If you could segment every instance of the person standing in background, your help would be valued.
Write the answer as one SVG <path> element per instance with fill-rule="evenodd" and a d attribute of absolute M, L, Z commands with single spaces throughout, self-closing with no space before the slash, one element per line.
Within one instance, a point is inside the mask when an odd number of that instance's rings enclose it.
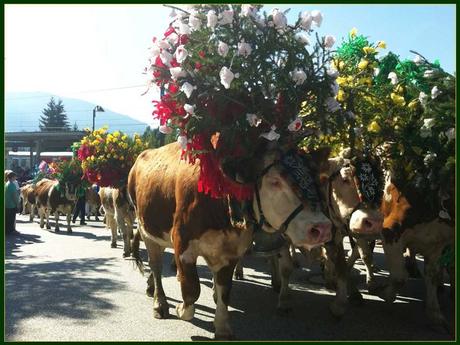
<path fill-rule="evenodd" d="M 85 218 L 85 211 L 86 197 L 86 193 L 85 189 L 81 186 L 79 186 L 76 191 L 76 195 L 78 198 L 73 216 L 73 218 L 72 222 L 75 223 L 77 216 L 80 215 L 80 225 L 86 225 Z"/>
<path fill-rule="evenodd" d="M 16 213 L 19 203 L 19 194 L 15 184 L 16 179 L 17 175 L 13 171 L 9 171 L 11 172 L 6 173 L 7 181 L 4 188 L 5 206 L 5 234 L 16 234 L 20 233 L 16 230 Z"/>

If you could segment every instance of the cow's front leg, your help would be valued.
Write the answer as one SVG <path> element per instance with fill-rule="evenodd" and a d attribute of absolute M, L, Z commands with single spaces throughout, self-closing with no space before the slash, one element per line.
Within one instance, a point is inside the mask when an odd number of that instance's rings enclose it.
<path fill-rule="evenodd" d="M 437 327 L 444 327 L 448 329 L 447 323 L 442 313 L 440 308 L 438 299 L 437 290 L 439 284 L 442 280 L 442 270 L 439 261 L 440 255 L 434 255 L 431 257 L 424 256 L 425 268 L 425 278 L 424 276 L 426 287 L 426 312 L 432 326 Z"/>
<path fill-rule="evenodd" d="M 56 232 L 60 231 L 59 222 L 59 212 L 57 211 L 54 212 L 55 220 L 55 230 Z"/>
<path fill-rule="evenodd" d="M 334 241 L 329 242 L 325 245 L 326 263 L 325 267 L 329 265 L 335 273 L 336 279 L 336 295 L 333 301 L 330 305 L 330 312 L 336 317 L 341 317 L 345 312 L 347 307 L 348 301 L 348 272 L 345 256 L 343 245 L 343 239 L 341 235 L 336 233 Z"/>
<path fill-rule="evenodd" d="M 407 281 L 408 275 L 405 265 L 405 260 L 403 255 L 405 248 L 402 238 L 395 240 L 389 240 L 384 238 L 383 243 L 383 247 L 385 255 L 385 261 L 390 275 L 388 283 L 382 287 L 377 287 L 375 291 L 371 291 L 369 292 L 374 293 L 387 302 L 392 303 L 396 298 L 397 294 Z"/>
<path fill-rule="evenodd" d="M 293 264 L 288 245 L 281 248 L 278 258 L 280 284 L 280 288 L 277 308 L 277 312 L 282 314 L 286 314 L 292 309 L 291 302 L 291 295 L 289 285 L 289 281 L 291 274 L 293 270 Z"/>
<path fill-rule="evenodd" d="M 67 231 L 68 233 L 72 233 L 71 222 L 72 214 L 71 212 L 72 211 L 68 212 L 66 216 L 67 226 Z"/>
<path fill-rule="evenodd" d="M 29 220 L 31 222 L 33 222 L 34 215 L 34 211 L 35 207 L 33 204 L 30 204 L 29 209 L 30 209 Z"/>
<path fill-rule="evenodd" d="M 360 256 L 365 266 L 366 270 L 366 283 L 368 287 L 368 288 L 372 290 L 374 282 L 375 282 L 373 270 L 373 259 L 372 250 L 370 245 L 368 241 L 364 239 L 357 239 L 356 243 L 359 253 Z"/>
<path fill-rule="evenodd" d="M 239 260 L 230 260 L 228 265 L 216 270 L 210 267 L 213 272 L 214 288 L 214 294 L 216 305 L 216 309 L 214 322 L 215 330 L 215 339 L 233 339 L 233 333 L 230 325 L 228 308 L 232 283 L 232 274 L 238 261 Z"/>
<path fill-rule="evenodd" d="M 45 212 L 42 207 L 39 207 L 38 210 L 38 212 L 40 220 L 40 225 L 38 226 L 43 229 L 45 225 L 45 220 L 44 222 L 45 216 Z"/>

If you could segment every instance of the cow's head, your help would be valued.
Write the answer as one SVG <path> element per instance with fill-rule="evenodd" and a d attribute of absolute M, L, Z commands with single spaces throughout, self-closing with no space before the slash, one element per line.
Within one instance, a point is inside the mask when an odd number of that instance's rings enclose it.
<path fill-rule="evenodd" d="M 375 158 L 368 156 L 364 157 L 355 153 L 352 158 L 347 158 L 342 156 L 334 158 L 330 158 L 321 171 L 321 179 L 323 194 L 327 202 L 331 219 L 340 224 L 348 227 L 352 234 L 367 235 L 373 235 L 378 234 L 382 230 L 383 216 L 380 209 L 383 191 L 383 174 L 379 163 Z"/>
<path fill-rule="evenodd" d="M 249 161 L 236 164 L 233 169 L 239 171 L 238 176 L 240 181 L 253 181 L 255 191 L 252 206 L 254 213 L 255 221 L 259 223 L 264 231 L 271 232 L 281 231 L 296 247 L 302 247 L 309 250 L 331 240 L 332 236 L 330 220 L 325 216 L 321 209 L 321 202 L 319 190 L 319 171 L 318 166 L 327 159 L 330 149 L 323 149 L 307 154 L 292 150 L 283 150 L 277 147 L 266 147 Z"/>

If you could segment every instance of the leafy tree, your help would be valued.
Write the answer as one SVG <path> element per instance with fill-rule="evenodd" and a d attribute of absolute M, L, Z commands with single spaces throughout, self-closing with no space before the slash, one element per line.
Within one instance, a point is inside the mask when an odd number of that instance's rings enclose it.
<path fill-rule="evenodd" d="M 152 130 L 150 126 L 147 126 L 142 136 L 142 141 L 148 143 L 149 148 L 156 148 L 170 143 L 176 141 L 176 134 L 173 132 L 169 134 L 164 134 L 160 132 L 159 132 L 158 128 L 153 129 Z"/>
<path fill-rule="evenodd" d="M 41 131 L 70 131 L 70 127 L 66 112 L 63 105 L 62 100 L 55 101 L 53 96 L 43 110 L 42 115 L 39 120 L 39 127 Z"/>

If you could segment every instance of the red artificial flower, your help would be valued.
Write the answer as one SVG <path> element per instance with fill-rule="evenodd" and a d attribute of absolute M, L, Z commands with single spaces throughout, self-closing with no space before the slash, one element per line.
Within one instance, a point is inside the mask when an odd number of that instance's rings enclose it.
<path fill-rule="evenodd" d="M 180 65 L 177 61 L 175 57 L 173 57 L 170 62 L 172 68 L 173 67 L 179 67 Z"/>
<path fill-rule="evenodd" d="M 165 31 L 164 36 L 164 37 L 168 37 L 170 35 L 175 32 L 175 29 L 171 26 Z"/>
<path fill-rule="evenodd" d="M 179 86 L 175 83 L 170 83 L 168 89 L 171 94 L 175 94 L 176 93 L 179 91 Z"/>
<path fill-rule="evenodd" d="M 198 62 L 196 62 L 195 65 L 195 69 L 200 70 L 202 68 L 202 64 Z"/>
<path fill-rule="evenodd" d="M 204 58 L 205 56 L 205 52 L 203 51 L 199 51 L 199 53 L 198 53 L 201 58 Z"/>
<path fill-rule="evenodd" d="M 189 40 L 189 39 L 188 35 L 180 35 L 179 38 L 179 45 L 183 45 L 186 44 Z"/>

